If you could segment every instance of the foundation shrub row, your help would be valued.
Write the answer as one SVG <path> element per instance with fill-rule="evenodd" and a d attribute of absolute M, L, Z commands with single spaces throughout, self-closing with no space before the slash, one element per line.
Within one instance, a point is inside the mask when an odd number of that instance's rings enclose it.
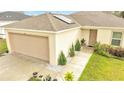
<path fill-rule="evenodd" d="M 105 44 L 96 43 L 94 46 L 94 51 L 98 54 L 109 57 L 115 57 L 113 56 L 118 57 L 124 58 L 124 48 L 118 47 L 113 46 Z"/>
<path fill-rule="evenodd" d="M 72 42 L 72 45 L 69 49 L 69 55 L 70 57 L 74 57 L 75 55 L 75 51 L 80 51 L 81 50 L 81 46 L 84 46 L 85 44 L 85 40 L 83 39 L 80 40 L 82 41 L 77 40 L 74 46 Z M 66 65 L 67 61 L 67 60 L 64 53 L 63 52 L 62 50 L 61 52 L 58 59 L 58 64 L 61 65 Z"/>

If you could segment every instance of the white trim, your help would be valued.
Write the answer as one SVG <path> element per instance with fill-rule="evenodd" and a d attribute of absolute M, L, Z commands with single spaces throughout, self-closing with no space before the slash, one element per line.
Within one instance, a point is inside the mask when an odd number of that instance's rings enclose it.
<path fill-rule="evenodd" d="M 10 54 L 11 52 L 12 54 L 12 49 L 10 43 L 10 38 L 7 32 L 6 37 L 7 46 Z"/>
<path fill-rule="evenodd" d="M 4 27 L 6 25 L 18 22 L 19 21 L 0 21 L 0 27 Z"/>
<path fill-rule="evenodd" d="M 40 32 L 45 33 L 56 34 L 70 30 L 79 28 L 80 30 L 80 27 L 74 27 L 76 28 L 71 28 L 63 30 L 57 31 L 53 31 L 41 30 L 36 30 L 26 29 L 22 29 L 18 28 L 20 29 L 14 28 L 5 28 L 5 30 L 15 30 L 19 30 L 27 32 Z M 12 31 L 10 31 L 10 32 L 11 32 Z"/>
<path fill-rule="evenodd" d="M 112 46 L 112 39 L 113 40 L 120 40 L 120 45 L 117 46 L 121 46 L 122 46 L 122 41 L 123 33 L 121 32 L 120 31 L 121 35 L 122 33 L 121 38 L 113 38 L 113 33 L 119 33 L 115 31 L 112 31 L 112 33 L 111 44 Z M 117 45 L 113 45 L 114 46 L 115 46 Z"/>
<path fill-rule="evenodd" d="M 75 27 L 63 30 L 55 31 L 39 30 L 26 29 L 14 28 L 5 28 L 5 30 L 21 30 L 26 32 L 30 31 L 31 32 L 40 32 L 45 33 L 56 34 L 64 32 L 69 30 L 78 29 L 112 29 L 110 30 L 115 29 L 117 29 L 124 30 L 124 28 L 120 27 L 104 27 L 90 26 L 78 26 L 80 27 Z"/>
<path fill-rule="evenodd" d="M 53 31 L 47 31 L 45 30 L 41 31 L 43 30 L 38 30 L 26 29 L 22 29 L 18 28 L 20 29 L 16 28 L 5 28 L 5 30 L 14 30 L 18 30 L 26 32 L 37 32 L 50 33 L 56 33 Z M 11 32 L 12 31 L 10 31 L 10 32 Z"/>
<path fill-rule="evenodd" d="M 109 27 L 97 26 L 81 26 L 81 29 L 117 29 L 124 30 L 124 27 Z"/>

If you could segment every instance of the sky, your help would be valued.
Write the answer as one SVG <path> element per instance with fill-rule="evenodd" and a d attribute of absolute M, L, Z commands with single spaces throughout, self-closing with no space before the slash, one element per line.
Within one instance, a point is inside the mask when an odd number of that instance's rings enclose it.
<path fill-rule="evenodd" d="M 62 14 L 69 14 L 77 12 L 75 11 L 25 11 L 24 13 L 28 15 L 36 15 L 43 14 L 47 12 L 55 13 Z"/>

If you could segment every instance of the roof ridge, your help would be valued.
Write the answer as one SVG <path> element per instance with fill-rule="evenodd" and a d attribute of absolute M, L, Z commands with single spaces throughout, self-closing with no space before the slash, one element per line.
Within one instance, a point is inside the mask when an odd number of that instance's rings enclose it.
<path fill-rule="evenodd" d="M 47 13 L 46 14 L 54 30 L 57 31 L 57 29 L 55 25 L 50 17 L 50 15 L 51 14 Z"/>

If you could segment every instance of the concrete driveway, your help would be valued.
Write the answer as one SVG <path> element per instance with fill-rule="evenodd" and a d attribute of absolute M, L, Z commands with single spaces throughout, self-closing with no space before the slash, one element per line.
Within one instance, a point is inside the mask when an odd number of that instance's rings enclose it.
<path fill-rule="evenodd" d="M 0 57 L 0 80 L 3 81 L 23 81 L 27 80 L 31 77 L 33 72 L 39 72 L 39 74 L 41 74 L 45 76 L 45 75 L 49 74 L 53 77 L 59 79 L 57 80 L 61 80 L 65 79 L 63 78 L 65 73 L 68 72 L 73 72 L 75 77 L 74 79 L 77 80 L 79 77 L 82 71 L 86 65 L 93 51 L 92 50 L 92 49 L 87 48 L 83 48 L 82 51 L 77 53 L 75 57 L 71 58 L 68 58 L 68 64 L 64 66 L 55 66 L 49 65 L 49 64 L 38 59 L 33 58 L 22 55 L 12 55 L 8 54 L 5 56 Z"/>

